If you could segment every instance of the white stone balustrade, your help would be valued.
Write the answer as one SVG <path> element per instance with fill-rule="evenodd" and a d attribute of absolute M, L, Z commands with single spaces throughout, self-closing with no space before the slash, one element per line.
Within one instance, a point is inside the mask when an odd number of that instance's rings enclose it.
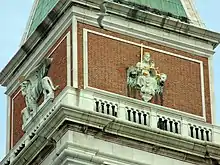
<path fill-rule="evenodd" d="M 131 121 L 131 122 L 147 126 L 153 128 L 158 129 L 172 133 L 178 134 L 183 136 L 183 137 L 205 141 L 215 142 L 220 144 L 220 142 L 217 140 L 220 136 L 220 128 L 215 126 L 215 132 L 213 132 L 213 125 L 206 123 L 202 117 L 197 116 L 193 115 L 183 112 L 157 105 L 149 103 L 144 102 L 139 100 L 122 96 L 108 92 L 92 89 L 94 97 L 93 96 L 94 104 L 94 111 L 105 114 L 114 116 L 123 120 Z"/>
<path fill-rule="evenodd" d="M 118 108 L 118 104 L 113 102 L 108 101 L 103 99 L 98 98 L 94 98 L 94 109 L 97 113 L 98 112 L 109 115 L 117 117 L 118 115 L 117 116 Z"/>
<path fill-rule="evenodd" d="M 158 115 L 157 118 L 157 128 L 161 129 L 162 130 L 167 131 L 178 134 L 181 134 L 181 121 L 177 120 L 179 119 L 175 119 L 162 115 Z"/>
<path fill-rule="evenodd" d="M 194 125 L 196 124 L 189 123 L 189 136 L 196 139 L 207 141 L 212 141 L 212 129 L 210 126 L 210 128 L 199 125 Z"/>
<path fill-rule="evenodd" d="M 126 118 L 126 120 L 131 121 L 135 123 L 136 123 L 149 126 L 150 124 L 150 117 L 149 112 L 141 110 L 142 109 L 136 109 L 129 107 L 125 107 L 126 115 L 127 113 Z"/>

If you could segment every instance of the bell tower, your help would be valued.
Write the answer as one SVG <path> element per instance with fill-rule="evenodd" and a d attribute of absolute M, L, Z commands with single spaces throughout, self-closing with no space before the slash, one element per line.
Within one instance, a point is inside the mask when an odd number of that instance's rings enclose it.
<path fill-rule="evenodd" d="M 7 154 L 0 165 L 120 165 L 156 165 L 160 164 L 169 165 L 195 165 L 215 165 L 220 164 L 220 127 L 214 124 L 215 112 L 213 100 L 214 98 L 212 70 L 212 57 L 220 39 L 220 34 L 209 30 L 205 28 L 193 4 L 193 0 L 104 0 L 35 0 L 19 50 L 1 72 L 0 77 L 0 85 L 7 87 L 6 94 L 8 98 L 8 110 Z"/>

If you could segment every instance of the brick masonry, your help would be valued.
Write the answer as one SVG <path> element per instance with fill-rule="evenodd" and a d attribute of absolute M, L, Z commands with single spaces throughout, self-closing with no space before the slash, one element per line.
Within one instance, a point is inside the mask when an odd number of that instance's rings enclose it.
<path fill-rule="evenodd" d="M 67 83 L 67 78 L 66 80 L 67 74 L 67 41 L 65 37 L 65 40 L 64 37 L 67 33 L 68 32 L 72 30 L 69 27 L 66 31 L 48 52 L 46 55 L 48 57 L 53 58 L 53 61 L 48 72 L 48 76 L 51 77 L 52 80 L 55 86 L 59 84 L 59 88 L 55 91 L 55 96 L 56 96 L 66 87 Z M 11 137 L 10 141 L 12 142 L 12 146 L 9 147 L 13 147 L 19 140 L 23 135 L 24 133 L 22 130 L 22 119 L 21 112 L 25 107 L 25 103 L 24 98 L 21 93 L 20 90 L 20 86 L 11 96 L 11 113 L 12 115 L 10 116 L 11 120 L 11 126 L 13 125 L 13 129 L 12 131 L 12 127 L 10 128 L 11 130 Z M 39 100 L 39 104 L 42 103 L 43 99 L 44 98 L 40 98 Z M 62 38 L 64 40 L 61 42 Z"/>
<path fill-rule="evenodd" d="M 89 33 L 88 38 L 88 49 L 89 82 L 89 86 L 116 93 L 126 96 L 126 69 L 140 61 L 140 48 L 132 45 Z M 158 52 L 145 49 L 144 51 L 150 52 L 152 57 L 160 71 L 165 73 L 168 75 L 168 79 L 166 83 L 163 100 L 164 100 L 164 106 L 172 108 L 197 115 L 202 116 L 202 102 L 201 93 L 200 70 L 199 64 L 194 62 L 174 57 Z M 113 32 L 105 30 L 84 24 L 78 22 L 78 70 L 79 88 L 83 90 L 83 36 L 82 29 L 86 28 L 120 38 L 138 43 L 142 43 L 145 45 L 170 52 L 202 61 L 204 65 L 204 74 L 206 113 L 207 121 L 211 122 L 210 98 L 208 64 L 208 59 L 204 57 L 200 57 L 189 53 L 164 46 Z M 50 55 L 53 61 L 48 74 L 52 79 L 55 85 L 59 85 L 60 87 L 55 93 L 56 96 L 64 89 L 67 84 L 66 78 L 67 76 L 67 61 L 66 56 L 67 46 L 66 39 L 64 39 L 51 55 L 51 52 L 63 38 L 71 28 L 69 28 L 57 42 L 48 52 L 46 56 Z M 11 127 L 13 124 L 13 140 L 12 144 L 15 145 L 19 139 L 23 136 L 22 125 L 21 112 L 25 106 L 24 99 L 19 89 L 11 95 Z M 18 95 L 12 100 L 12 98 L 16 95 Z"/>
<path fill-rule="evenodd" d="M 10 148 L 14 146 L 19 140 L 23 135 L 25 133 L 22 130 L 22 119 L 21 112 L 25 107 L 25 101 L 20 91 L 20 89 L 18 89 L 11 97 L 11 110 L 10 114 L 13 114 L 11 115 L 10 116 L 11 122 L 11 126 L 10 137 L 11 135 L 10 144 Z"/>
<path fill-rule="evenodd" d="M 89 86 L 127 96 L 126 95 L 126 69 L 140 61 L 140 47 L 135 46 L 98 35 L 89 32 L 88 37 L 88 57 L 89 79 Z M 147 51 L 151 53 L 151 57 L 160 71 L 167 74 L 168 76 L 163 97 L 164 106 L 197 115 L 202 116 L 202 103 L 201 88 L 200 67 L 199 63 L 194 62 L 158 52 L 146 49 L 143 51 Z M 123 39 L 135 42 L 136 43 L 142 43 L 145 45 L 162 50 L 170 52 L 183 56 L 203 61 L 204 73 L 205 97 L 207 122 L 211 122 L 210 93 L 209 87 L 208 58 L 197 56 L 189 53 L 146 41 L 105 30 L 81 23 L 78 23 L 78 45 L 79 79 L 80 88 L 83 88 L 83 49 L 82 45 L 83 41 L 82 30 L 85 28 Z M 155 102 L 152 98 L 152 102 L 159 104 L 159 102 Z"/>

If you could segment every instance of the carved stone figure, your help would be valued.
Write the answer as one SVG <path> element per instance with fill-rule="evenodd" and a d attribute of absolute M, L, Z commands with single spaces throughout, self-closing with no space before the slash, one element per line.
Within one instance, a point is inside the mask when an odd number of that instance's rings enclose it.
<path fill-rule="evenodd" d="M 128 68 L 127 73 L 128 77 L 127 75 L 127 86 L 128 96 L 135 97 L 136 97 L 136 89 L 135 89 L 137 86 L 138 75 L 140 74 L 140 70 L 136 67 L 131 66 L 131 67 Z"/>
<path fill-rule="evenodd" d="M 150 53 L 146 52 L 145 51 L 143 61 L 137 63 L 136 66 L 138 69 L 143 70 L 148 70 L 150 67 Z"/>
<path fill-rule="evenodd" d="M 41 82 L 42 83 L 42 87 L 44 96 L 44 100 L 48 99 L 49 98 L 54 98 L 54 91 L 57 90 L 57 89 L 59 86 L 54 87 L 54 86 L 50 77 L 44 77 Z"/>
<path fill-rule="evenodd" d="M 157 81 L 157 85 L 156 94 L 162 94 L 163 92 L 164 84 L 167 78 L 167 75 L 163 73 L 161 73 Z"/>
<path fill-rule="evenodd" d="M 37 101 L 35 96 L 33 94 L 35 93 L 32 93 L 31 82 L 28 80 L 26 80 L 21 83 L 21 89 L 22 95 L 23 95 L 25 99 L 26 107 L 22 112 L 23 123 L 24 122 L 30 117 L 31 113 L 35 114 L 37 110 Z"/>
<path fill-rule="evenodd" d="M 159 69 L 155 67 L 155 64 L 153 60 L 151 60 L 150 56 L 151 55 L 147 52 L 144 53 L 143 61 L 137 63 L 136 66 L 137 67 L 129 67 L 128 71 L 127 72 L 127 77 L 128 93 L 129 97 L 131 93 L 135 94 L 138 89 L 142 98 L 142 100 L 147 102 L 151 100 L 153 96 L 158 95 L 162 95 L 165 81 L 166 81 L 167 77 L 167 75 L 163 73 L 160 74 Z"/>
<path fill-rule="evenodd" d="M 155 78 L 150 75 L 149 71 L 145 71 L 142 75 L 138 77 L 138 79 L 137 84 L 140 89 L 140 93 L 142 97 L 143 100 L 147 102 L 150 100 L 151 100 L 152 96 L 156 95 L 155 94 L 155 90 L 157 87 L 157 82 Z"/>
<path fill-rule="evenodd" d="M 44 102 L 49 99 L 53 99 L 54 97 L 54 92 L 58 87 L 59 86 L 54 87 L 54 86 L 51 79 L 47 76 L 48 70 L 53 59 L 47 58 L 42 63 L 35 67 L 31 73 L 25 78 L 24 76 L 20 77 L 20 79 L 21 85 L 20 83 L 21 89 L 22 95 L 23 95 L 25 99 L 26 107 L 22 112 L 23 124 L 32 116 L 33 116 L 37 113 L 38 107 L 38 101 L 42 93 L 44 96 Z"/>

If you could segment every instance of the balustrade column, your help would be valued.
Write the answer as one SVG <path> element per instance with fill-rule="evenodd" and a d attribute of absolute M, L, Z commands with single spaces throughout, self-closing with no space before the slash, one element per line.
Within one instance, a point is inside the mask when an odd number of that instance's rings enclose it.
<path fill-rule="evenodd" d="M 202 137 L 202 134 L 201 133 L 202 127 L 199 127 L 198 132 L 198 137 L 201 141 Z"/>
<path fill-rule="evenodd" d="M 212 141 L 211 138 L 211 134 L 209 130 L 205 130 L 205 135 L 206 139 L 205 137 L 206 141 Z"/>
<path fill-rule="evenodd" d="M 199 139 L 199 128 L 195 127 L 195 138 L 198 139 Z"/>
<path fill-rule="evenodd" d="M 170 128 L 170 132 L 175 132 L 174 121 L 170 120 L 169 122 Z"/>
<path fill-rule="evenodd" d="M 201 140 L 204 140 L 205 138 L 205 134 L 204 129 L 202 129 L 200 130 Z"/>

